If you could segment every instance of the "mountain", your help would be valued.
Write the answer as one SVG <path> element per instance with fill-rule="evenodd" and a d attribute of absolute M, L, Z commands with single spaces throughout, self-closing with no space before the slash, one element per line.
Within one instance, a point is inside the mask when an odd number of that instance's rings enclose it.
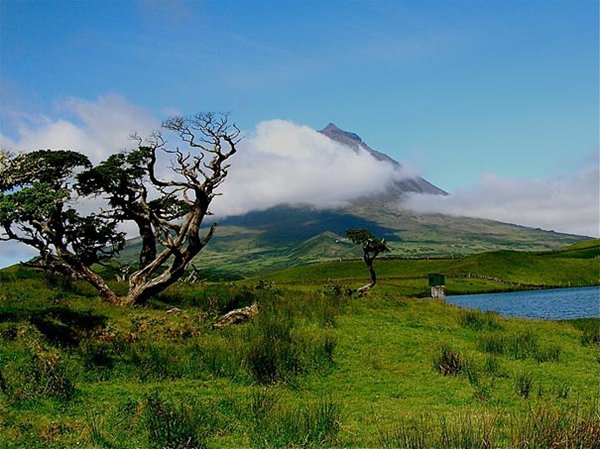
<path fill-rule="evenodd" d="M 333 140 L 352 149 L 357 152 L 362 149 L 370 154 L 379 161 L 386 162 L 400 169 L 403 168 L 401 164 L 387 155 L 371 148 L 355 133 L 342 130 L 332 123 L 330 123 L 319 132 Z M 398 197 L 403 193 L 411 192 L 414 193 L 437 194 L 446 195 L 448 193 L 421 177 L 417 176 L 416 177 L 395 181 L 388 189 L 386 193 L 390 198 Z"/>
<path fill-rule="evenodd" d="M 200 254 L 194 264 L 211 277 L 223 277 L 242 275 L 254 275 L 284 268 L 315 262 L 359 257 L 363 252 L 345 239 L 345 231 L 350 228 L 366 228 L 388 241 L 392 256 L 421 258 L 440 257 L 460 257 L 472 254 L 505 249 L 527 251 L 555 250 L 585 239 L 584 237 L 547 231 L 484 219 L 448 216 L 440 214 L 424 214 L 402 209 L 398 206 L 403 195 L 410 192 L 438 195 L 448 195 L 443 190 L 421 177 L 415 177 L 394 182 L 387 186 L 385 193 L 357 199 L 345 207 L 326 209 L 318 209 L 307 205 L 283 204 L 269 209 L 221 219 L 215 235 L 208 246 Z M 319 132 L 354 151 L 364 150 L 377 159 L 401 168 L 401 164 L 390 157 L 369 147 L 357 134 L 342 130 L 331 123 Z M 133 239 L 120 257 L 124 262 L 135 263 L 140 241 Z"/>

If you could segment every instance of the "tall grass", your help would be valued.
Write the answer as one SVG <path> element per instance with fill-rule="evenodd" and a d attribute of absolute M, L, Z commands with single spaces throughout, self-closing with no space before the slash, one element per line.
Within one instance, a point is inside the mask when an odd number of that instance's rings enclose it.
<path fill-rule="evenodd" d="M 253 394 L 250 406 L 252 421 L 250 436 L 251 447 L 272 448 L 288 447 L 299 448 L 319 448 L 331 447 L 335 444 L 340 427 L 341 410 L 336 401 L 327 398 L 304 404 L 298 407 L 284 407 L 275 395 L 264 390 L 262 390 Z"/>
<path fill-rule="evenodd" d="M 175 404 L 164 399 L 156 392 L 147 396 L 145 407 L 145 424 L 147 432 L 149 449 L 200 449 L 206 447 L 206 439 L 214 430 L 214 421 L 207 410 L 192 402 Z"/>
<path fill-rule="evenodd" d="M 26 400 L 38 398 L 51 397 L 66 401 L 71 400 L 77 391 L 71 375 L 67 371 L 63 358 L 58 351 L 46 348 L 34 342 L 26 351 L 15 355 L 10 362 L 4 362 L 0 367 L 0 375 L 3 392 L 13 399 L 18 400 Z"/>
<path fill-rule="evenodd" d="M 434 417 L 427 415 L 422 415 L 418 421 L 402 421 L 396 424 L 390 429 L 379 429 L 379 443 L 382 448 L 387 449 L 478 449 L 495 447 L 495 429 L 490 418 L 486 416 L 476 418 L 466 415 L 451 419 L 444 417 Z"/>
<path fill-rule="evenodd" d="M 502 329 L 499 316 L 497 313 L 487 311 L 483 312 L 478 310 L 471 309 L 462 311 L 458 318 L 459 323 L 464 327 L 479 331 L 486 330 L 493 331 Z"/>
<path fill-rule="evenodd" d="M 533 359 L 540 363 L 549 361 L 556 362 L 560 359 L 561 348 L 557 346 L 544 347 L 540 347 L 538 336 L 529 332 L 524 333 L 504 334 L 486 334 L 481 336 L 479 340 L 479 345 L 480 349 L 490 354 L 499 355 L 506 355 L 516 360 Z"/>
<path fill-rule="evenodd" d="M 525 371 L 518 374 L 516 378 L 515 385 L 516 392 L 524 399 L 528 399 L 530 395 L 533 385 L 533 377 L 531 373 Z"/>
<path fill-rule="evenodd" d="M 386 428 L 378 427 L 378 442 L 380 447 L 387 449 L 493 449 L 521 449 L 525 448 L 548 449 L 591 449 L 600 447 L 600 415 L 596 406 L 583 408 L 577 406 L 573 408 L 559 408 L 544 404 L 535 407 L 531 407 L 522 412 L 515 412 L 505 416 L 472 415 L 440 416 L 423 415 L 417 420 L 401 420 Z"/>

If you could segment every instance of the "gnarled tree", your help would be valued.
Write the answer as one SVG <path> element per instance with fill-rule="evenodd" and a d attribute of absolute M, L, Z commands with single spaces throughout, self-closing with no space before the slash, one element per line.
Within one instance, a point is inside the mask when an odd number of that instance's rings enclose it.
<path fill-rule="evenodd" d="M 241 136 L 238 127 L 228 124 L 228 116 L 209 113 L 188 118 L 176 117 L 164 122 L 163 128 L 173 133 L 188 147 L 184 150 L 169 147 L 159 132 L 146 141 L 137 138 L 138 146 L 134 150 L 111 155 L 108 159 L 94 167 L 84 155 L 71 151 L 57 151 L 45 150 L 15 155 L 0 153 L 0 239 L 20 241 L 37 249 L 40 254 L 28 265 L 61 272 L 87 281 L 96 288 L 105 300 L 119 305 L 141 303 L 180 279 L 193 259 L 214 235 L 216 223 L 212 224 L 205 234 L 201 236 L 201 226 L 219 186 L 227 176 L 230 157 L 234 155 Z M 124 247 L 125 235 L 117 229 L 120 224 L 128 221 L 136 224 L 142 241 L 138 265 L 128 278 L 129 290 L 122 298 L 116 295 L 102 277 L 92 270 L 92 265 L 114 256 Z M 82 199 L 102 196 L 109 206 L 98 212 L 85 215 L 80 212 Z M 170 158 L 169 176 L 164 176 L 164 168 L 158 161 Z"/>
<path fill-rule="evenodd" d="M 362 295 L 375 286 L 377 281 L 376 273 L 373 267 L 373 262 L 377 256 L 383 252 L 390 251 L 384 239 L 376 238 L 368 229 L 348 229 L 345 234 L 354 244 L 361 245 L 363 250 L 363 259 L 369 270 L 371 282 L 358 289 L 358 293 Z"/>

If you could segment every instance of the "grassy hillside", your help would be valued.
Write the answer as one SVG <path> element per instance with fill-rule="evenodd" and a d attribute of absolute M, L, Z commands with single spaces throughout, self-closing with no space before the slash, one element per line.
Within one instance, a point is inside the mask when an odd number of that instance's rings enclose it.
<path fill-rule="evenodd" d="M 417 288 L 423 273 L 454 267 L 457 274 L 479 267 L 489 269 L 503 267 L 502 276 L 522 280 L 550 260 L 556 265 L 555 257 L 503 252 L 460 260 L 384 261 L 378 268 L 388 276 L 365 300 L 351 297 L 343 288 L 325 285 L 336 279 L 359 285 L 365 267 L 353 262 L 314 265 L 272 275 L 278 286 L 285 281 L 295 286 L 271 288 L 226 284 L 176 285 L 144 307 L 122 309 L 103 304 L 87 285 L 14 267 L 0 272 L 0 448 L 118 448 L 333 447 L 376 447 L 481 448 L 485 441 L 488 447 L 600 447 L 600 420 L 597 403 L 600 332 L 600 319 L 553 322 L 501 318 L 495 314 L 467 311 L 441 302 L 412 299 L 405 294 Z M 257 300 L 260 312 L 257 321 L 222 330 L 211 330 L 215 316 Z M 567 263 L 584 262 L 541 275 L 540 281 L 563 279 L 564 272 L 588 276 L 587 266 L 595 259 L 565 259 Z M 489 287 L 485 279 L 450 278 L 463 290 Z M 403 277 L 391 277 L 400 270 Z"/>
<path fill-rule="evenodd" d="M 208 271 L 217 270 L 235 275 L 250 276 L 314 262 L 354 258 L 360 256 L 360 251 L 343 239 L 348 228 L 368 228 L 376 235 L 387 239 L 393 256 L 421 258 L 426 257 L 463 257 L 467 255 L 499 250 L 538 251 L 555 250 L 580 241 L 583 237 L 540 230 L 489 220 L 431 214 L 427 215 L 401 210 L 397 206 L 371 200 L 364 200 L 344 209 L 320 210 L 303 207 L 280 206 L 267 210 L 222 220 L 214 238 L 198 258 L 196 265 Z M 121 257 L 127 264 L 136 260 L 139 242 L 132 241 Z"/>
<path fill-rule="evenodd" d="M 593 244 L 598 240 L 593 240 L 574 247 L 569 246 L 562 251 L 535 253 L 511 251 L 500 251 L 469 256 L 461 259 L 422 259 L 418 260 L 391 258 L 376 260 L 375 268 L 383 288 L 395 288 L 400 294 L 415 295 L 427 294 L 428 289 L 428 273 L 442 273 L 446 275 L 447 291 L 451 294 L 461 294 L 488 291 L 505 291 L 532 288 L 542 288 L 593 285 L 600 285 L 600 246 Z M 362 260 L 353 261 L 323 262 L 293 268 L 262 276 L 259 278 L 285 285 L 332 283 L 348 283 L 355 286 L 367 282 L 368 272 Z"/>

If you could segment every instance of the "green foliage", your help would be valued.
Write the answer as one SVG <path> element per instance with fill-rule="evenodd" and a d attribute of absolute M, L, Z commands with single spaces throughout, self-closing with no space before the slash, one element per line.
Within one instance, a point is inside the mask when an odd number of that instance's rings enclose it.
<path fill-rule="evenodd" d="M 0 173 L 4 173 L 4 181 L 0 186 L 0 221 L 3 225 L 2 233 L 6 239 L 16 240 L 34 247 L 39 253 L 38 261 L 42 266 L 64 271 L 65 267 L 74 268 L 78 265 L 74 261 L 88 265 L 110 258 L 124 246 L 124 233 L 117 231 L 117 222 L 104 219 L 96 214 L 82 215 L 68 204 L 74 195 L 73 186 L 76 170 L 91 167 L 90 161 L 83 155 L 72 151 L 61 151 L 41 150 L 10 157 L 0 167 Z"/>
<path fill-rule="evenodd" d="M 353 243 L 357 245 L 361 245 L 365 254 L 374 259 L 379 253 L 391 251 L 384 239 L 380 239 L 374 236 L 369 230 L 360 228 L 361 229 L 347 229 L 346 234 L 347 238 Z"/>

